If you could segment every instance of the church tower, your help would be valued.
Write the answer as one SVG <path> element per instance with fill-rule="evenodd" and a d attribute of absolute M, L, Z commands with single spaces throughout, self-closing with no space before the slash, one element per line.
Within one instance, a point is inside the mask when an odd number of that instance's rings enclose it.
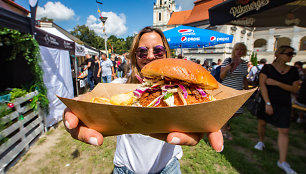
<path fill-rule="evenodd" d="M 167 28 L 167 24 L 170 19 L 171 15 L 174 11 L 176 6 L 174 0 L 156 0 L 156 3 L 154 3 L 153 14 L 153 27 L 158 28 L 162 30 L 164 30 Z"/>

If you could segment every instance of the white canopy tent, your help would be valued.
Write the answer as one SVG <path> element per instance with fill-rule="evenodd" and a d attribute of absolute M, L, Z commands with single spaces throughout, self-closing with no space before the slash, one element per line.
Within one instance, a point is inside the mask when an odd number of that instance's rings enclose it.
<path fill-rule="evenodd" d="M 46 118 L 46 127 L 49 127 L 53 125 L 62 120 L 62 116 L 63 112 L 66 107 L 57 97 L 57 95 L 62 97 L 69 98 L 73 98 L 74 94 L 72 78 L 71 69 L 70 56 L 69 51 L 75 51 L 74 43 L 69 38 L 63 39 L 64 37 L 57 33 L 58 30 L 44 30 L 36 29 L 37 34 L 36 37 L 40 46 L 40 52 L 42 60 L 41 65 L 44 72 L 43 79 L 48 92 L 47 91 L 47 96 L 49 100 L 49 114 Z"/>
<path fill-rule="evenodd" d="M 89 48 L 85 47 L 85 54 L 95 55 L 99 56 L 99 53 L 96 51 Z"/>

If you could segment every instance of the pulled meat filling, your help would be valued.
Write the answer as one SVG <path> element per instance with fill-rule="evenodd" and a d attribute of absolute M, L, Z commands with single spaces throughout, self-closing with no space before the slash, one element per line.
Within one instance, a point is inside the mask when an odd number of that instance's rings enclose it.
<path fill-rule="evenodd" d="M 208 93 L 206 97 L 203 97 L 194 87 L 190 87 L 188 91 L 188 96 L 186 100 L 187 104 L 193 104 L 206 102 L 210 101 L 209 98 Z M 139 103 L 143 106 L 147 106 L 155 99 L 161 95 L 162 95 L 162 91 L 161 90 L 157 90 L 155 91 L 147 91 L 144 93 L 142 95 L 139 100 Z M 181 99 L 178 94 L 179 93 L 174 93 L 174 104 L 177 106 L 184 105 L 183 101 Z M 167 107 L 168 105 L 162 100 L 159 105 L 156 106 L 158 107 Z"/>

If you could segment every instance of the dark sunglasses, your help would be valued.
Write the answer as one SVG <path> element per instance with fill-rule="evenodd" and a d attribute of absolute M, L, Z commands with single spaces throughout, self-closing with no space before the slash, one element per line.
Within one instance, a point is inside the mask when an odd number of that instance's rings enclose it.
<path fill-rule="evenodd" d="M 164 46 L 158 45 L 154 47 L 153 48 L 153 53 L 156 58 L 162 58 L 166 53 L 166 48 Z M 138 47 L 135 53 L 137 54 L 135 55 L 141 59 L 146 58 L 147 58 L 149 49 L 146 47 Z"/>
<path fill-rule="evenodd" d="M 282 53 L 280 54 L 285 54 L 290 57 L 292 56 L 293 57 L 297 54 L 294 52 L 289 52 L 287 53 Z"/>

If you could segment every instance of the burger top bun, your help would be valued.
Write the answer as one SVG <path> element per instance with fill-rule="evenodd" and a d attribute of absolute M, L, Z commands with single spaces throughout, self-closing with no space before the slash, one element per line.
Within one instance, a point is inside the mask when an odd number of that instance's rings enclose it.
<path fill-rule="evenodd" d="M 166 77 L 183 81 L 185 81 L 191 84 L 197 84 L 198 86 L 207 90 L 210 90 L 218 88 L 218 83 L 212 75 L 203 67 L 199 64 L 195 63 L 191 61 L 180 59 L 167 58 L 165 59 L 160 59 L 150 62 L 149 64 L 145 65 L 141 71 L 144 77 L 152 78 L 159 77 Z"/>

